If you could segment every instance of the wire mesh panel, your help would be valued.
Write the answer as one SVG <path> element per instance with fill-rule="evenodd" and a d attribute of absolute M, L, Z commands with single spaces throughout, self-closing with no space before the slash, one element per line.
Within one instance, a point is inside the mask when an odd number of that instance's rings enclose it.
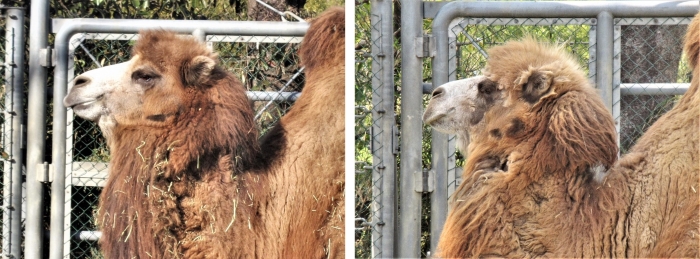
<path fill-rule="evenodd" d="M 659 18 L 633 18 L 615 19 L 614 42 L 614 80 L 613 90 L 617 97 L 613 101 L 613 114 L 618 129 L 620 149 L 622 153 L 628 151 L 636 141 L 659 117 L 672 108 L 689 86 L 691 71 L 688 66 L 686 59 L 682 57 L 682 41 L 691 17 L 661 17 Z"/>
<path fill-rule="evenodd" d="M 0 22 L 2 26 L 2 35 L 0 35 L 0 52 L 2 59 L 2 66 L 0 66 L 0 83 L 2 84 L 2 88 L 0 88 L 0 110 L 3 111 L 0 116 L 2 131 L 0 131 L 0 144 L 2 147 L 2 163 L 0 163 L 0 197 L 3 207 L 7 205 L 5 197 L 7 192 L 5 183 L 6 173 L 9 173 L 9 166 L 11 165 L 7 160 L 8 156 L 7 149 L 10 144 L 11 135 L 8 135 L 7 129 L 11 127 L 10 121 L 5 119 L 6 102 L 5 93 L 10 79 L 6 75 L 6 67 L 5 62 L 8 56 L 11 56 L 12 49 L 7 49 L 8 43 L 11 45 L 12 35 L 6 35 L 8 34 L 6 30 L 7 24 L 3 18 Z M 10 217 L 3 209 L 3 214 L 0 226 L 0 239 L 2 242 L 0 249 L 3 251 L 9 251 L 9 243 L 8 236 L 9 227 L 7 217 Z"/>
<path fill-rule="evenodd" d="M 380 258 L 393 256 L 396 209 L 396 159 L 398 140 L 396 133 L 395 76 L 394 72 L 395 56 L 394 47 L 397 43 L 392 30 L 392 1 L 370 1 L 356 6 L 356 84 L 355 90 L 356 102 L 356 122 L 355 133 L 356 142 L 355 229 L 355 256 L 359 258 Z M 382 5 L 382 9 L 374 9 L 378 5 Z"/>
<path fill-rule="evenodd" d="M 20 258 L 23 240 L 22 225 L 25 210 L 23 208 L 23 180 L 24 168 L 22 164 L 24 156 L 22 152 L 22 133 L 23 127 L 22 120 L 25 113 L 24 94 L 26 88 L 24 81 L 25 66 L 24 59 L 25 37 L 24 10 L 20 8 L 2 8 L 1 23 L 4 32 L 1 37 L 0 50 L 2 54 L 2 68 L 0 72 L 0 183 L 0 195 L 2 202 L 0 209 L 2 212 L 0 238 L 2 242 L 1 248 L 3 258 Z"/>
<path fill-rule="evenodd" d="M 208 35 L 206 39 L 207 45 L 218 53 L 220 64 L 236 76 L 248 91 L 254 110 L 256 122 L 262 135 L 268 130 L 289 110 L 303 88 L 304 80 L 303 71 L 296 53 L 302 37 L 252 36 Z M 68 150 L 66 162 L 70 165 L 66 173 L 66 219 L 64 245 L 64 257 L 77 258 L 101 258 L 97 245 L 99 234 L 96 230 L 95 218 L 99 196 L 108 174 L 107 170 L 110 154 L 107 145 L 96 124 L 68 114 Z M 139 36 L 131 34 L 96 34 L 87 33 L 74 36 L 70 45 L 73 51 L 69 66 L 73 70 L 69 74 L 75 76 L 93 69 L 126 61 L 130 58 L 131 47 Z"/>
<path fill-rule="evenodd" d="M 356 46 L 355 57 L 355 66 L 356 70 L 355 83 L 355 141 L 356 145 L 355 152 L 355 177 L 356 181 L 355 190 L 355 256 L 359 258 L 372 258 L 372 241 L 378 237 L 372 235 L 372 229 L 371 218 L 373 214 L 372 205 L 377 195 L 373 187 L 381 184 L 372 180 L 373 165 L 372 148 L 371 143 L 373 139 L 372 94 L 373 89 L 372 82 L 372 68 L 370 7 L 369 2 L 356 7 L 356 19 L 355 28 L 357 37 L 355 41 Z"/>
<path fill-rule="evenodd" d="M 371 83 L 372 75 L 371 67 L 372 63 L 371 55 L 370 22 L 370 3 L 365 3 L 356 7 L 356 17 L 355 28 L 357 36 L 354 43 L 356 44 L 355 59 L 356 74 L 355 81 L 355 175 L 356 184 L 354 188 L 355 202 L 355 258 L 371 258 L 372 241 L 371 220 L 372 210 L 371 206 L 373 199 L 372 165 L 373 161 L 371 149 L 372 133 L 372 102 L 371 97 L 373 88 Z"/>

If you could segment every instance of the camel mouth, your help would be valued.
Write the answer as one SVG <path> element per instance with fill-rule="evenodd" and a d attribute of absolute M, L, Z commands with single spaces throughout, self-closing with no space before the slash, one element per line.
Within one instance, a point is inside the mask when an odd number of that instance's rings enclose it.
<path fill-rule="evenodd" d="M 104 108 L 99 104 L 100 98 L 92 98 L 88 100 L 69 100 L 68 98 L 64 100 L 64 106 L 73 110 L 73 111 L 77 116 L 87 120 L 94 121 L 99 120 L 101 116 L 105 113 Z"/>
<path fill-rule="evenodd" d="M 81 109 L 85 109 L 90 107 L 98 100 L 90 100 L 85 102 L 69 105 L 65 105 L 69 108 L 76 110 L 76 109 L 80 110 Z"/>
<path fill-rule="evenodd" d="M 423 119 L 425 124 L 432 126 L 436 123 L 435 122 L 445 117 L 447 115 L 445 114 L 438 114 L 434 115 L 430 114 L 425 114 L 430 116 L 424 116 L 424 118 Z"/>
<path fill-rule="evenodd" d="M 83 109 L 88 108 L 104 97 L 104 93 L 93 98 L 75 98 L 71 95 L 66 96 L 64 99 L 63 103 L 65 107 L 74 109 Z"/>
<path fill-rule="evenodd" d="M 423 115 L 423 119 L 424 123 L 431 126 L 435 126 L 435 124 L 438 124 L 443 118 L 447 117 L 447 115 L 455 112 L 456 108 L 452 107 L 451 108 L 444 112 L 436 113 L 432 113 L 428 111 Z"/>

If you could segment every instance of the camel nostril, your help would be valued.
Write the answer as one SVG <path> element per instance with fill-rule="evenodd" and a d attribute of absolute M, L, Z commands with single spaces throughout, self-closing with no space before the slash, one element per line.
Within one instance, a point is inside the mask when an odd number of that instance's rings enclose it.
<path fill-rule="evenodd" d="M 440 95 L 444 93 L 444 88 L 440 87 L 437 88 L 433 91 L 432 96 L 433 98 Z"/>
<path fill-rule="evenodd" d="M 91 80 L 89 78 L 81 76 L 80 76 L 74 79 L 74 86 L 72 87 L 82 87 L 90 83 Z"/>

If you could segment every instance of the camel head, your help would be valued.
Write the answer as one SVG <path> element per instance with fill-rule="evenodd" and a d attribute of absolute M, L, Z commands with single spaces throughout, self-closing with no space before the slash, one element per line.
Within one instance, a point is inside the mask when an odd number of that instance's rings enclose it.
<path fill-rule="evenodd" d="M 205 93 L 215 79 L 223 77 L 223 72 L 217 71 L 215 55 L 193 39 L 186 39 L 169 32 L 157 31 L 143 32 L 129 61 L 89 71 L 76 77 L 73 81 L 73 86 L 64 100 L 64 106 L 72 108 L 76 115 L 85 119 L 97 122 L 105 136 L 109 139 L 116 125 L 123 126 L 163 127 L 176 123 L 179 115 L 190 109 L 206 105 L 191 103 L 195 95 Z"/>
<path fill-rule="evenodd" d="M 485 156 L 494 156 L 512 160 L 515 153 L 519 157 L 532 155 L 535 147 L 540 142 L 552 146 L 546 148 L 539 146 L 546 160 L 564 164 L 573 158 L 582 158 L 582 166 L 599 164 L 609 168 L 617 157 L 617 149 L 614 125 L 611 116 L 581 70 L 576 59 L 566 52 L 563 47 L 540 44 L 531 38 L 491 48 L 488 52 L 489 58 L 481 76 L 449 82 L 436 88 L 423 117 L 424 121 L 437 130 L 458 135 L 458 148 L 463 151 L 481 150 Z"/>

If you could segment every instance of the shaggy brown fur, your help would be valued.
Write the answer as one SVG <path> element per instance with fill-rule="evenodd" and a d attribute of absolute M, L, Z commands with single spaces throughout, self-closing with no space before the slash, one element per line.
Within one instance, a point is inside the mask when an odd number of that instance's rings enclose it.
<path fill-rule="evenodd" d="M 313 22 L 302 44 L 302 58 L 311 65 L 306 72 L 306 84 L 301 97 L 272 133 L 258 145 L 256 128 L 250 106 L 240 83 L 212 61 L 217 58 L 200 43 L 165 31 L 143 32 L 132 54 L 138 58 L 132 78 L 146 90 L 143 96 L 141 113 L 117 116 L 110 145 L 113 155 L 110 164 L 110 176 L 100 198 L 98 224 L 103 234 L 100 244 L 106 258 L 311 258 L 338 257 L 342 255 L 344 123 L 344 79 L 344 17 L 342 9 L 332 9 Z M 319 48 L 327 49 L 322 55 L 303 54 Z"/>
<path fill-rule="evenodd" d="M 614 125 L 611 117 L 571 56 L 563 48 L 540 45 L 530 38 L 520 42 L 512 42 L 491 49 L 485 74 L 490 80 L 498 83 L 500 96 L 485 113 L 482 123 L 470 129 L 469 157 L 464 168 L 463 182 L 451 199 L 451 208 L 438 247 L 439 256 L 452 258 L 477 257 L 698 257 L 698 223 L 699 195 L 698 174 L 700 167 L 698 156 L 700 95 L 698 89 L 700 74 L 697 65 L 700 15 L 690 25 L 685 48 L 694 70 L 691 88 L 674 109 L 658 120 L 627 155 L 616 163 L 617 150 Z"/>
<path fill-rule="evenodd" d="M 263 215 L 280 215 L 281 224 L 269 219 L 263 221 L 274 238 L 271 245 L 282 246 L 279 254 L 266 253 L 273 258 L 342 258 L 344 254 L 344 162 L 344 115 L 344 75 L 345 71 L 344 60 L 344 27 L 345 17 L 343 8 L 333 8 L 311 22 L 311 26 L 307 32 L 300 48 L 300 57 L 305 68 L 306 82 L 301 96 L 271 133 L 285 136 L 286 142 L 281 149 L 284 153 L 273 165 L 271 187 L 274 197 L 263 209 Z M 315 249 L 306 248 L 312 243 Z M 263 140 L 263 147 L 270 141 Z"/>

